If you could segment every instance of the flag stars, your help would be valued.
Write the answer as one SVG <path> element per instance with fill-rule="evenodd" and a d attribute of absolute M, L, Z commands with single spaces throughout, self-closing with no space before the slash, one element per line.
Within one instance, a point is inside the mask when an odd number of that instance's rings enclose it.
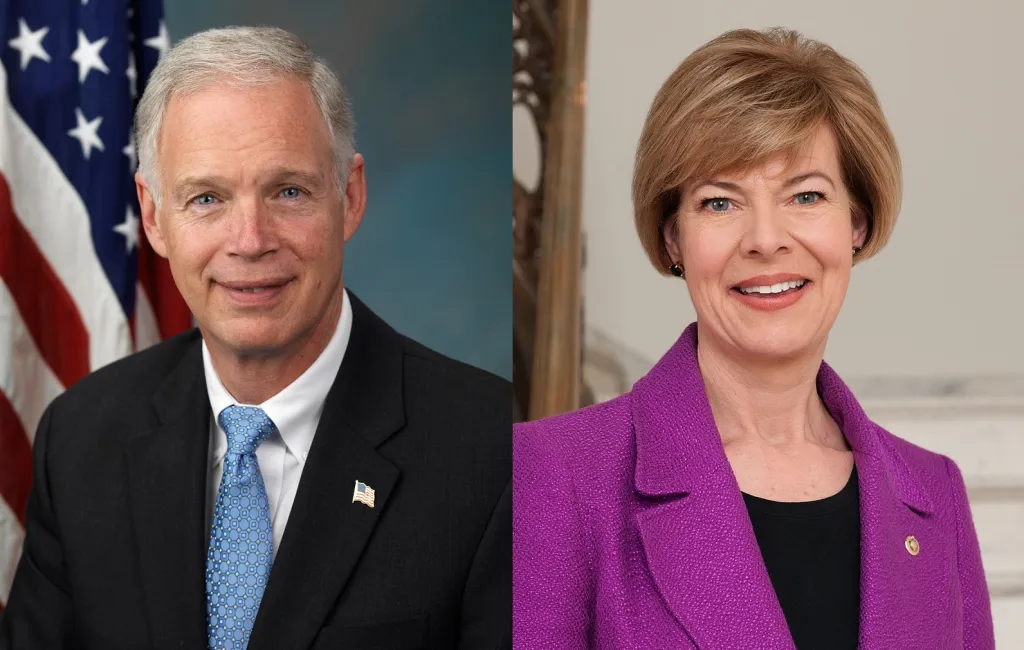
<path fill-rule="evenodd" d="M 74 62 L 78 64 L 79 72 L 79 82 L 83 83 L 90 71 L 94 69 L 99 70 L 104 73 L 109 73 L 109 69 L 100 56 L 100 50 L 104 47 L 109 38 L 104 37 L 94 42 L 89 41 L 82 30 L 78 30 L 78 45 L 71 58 Z"/>
<path fill-rule="evenodd" d="M 98 130 L 104 118 L 98 117 L 90 121 L 87 121 L 80 108 L 75 108 L 77 126 L 68 132 L 69 135 L 79 140 L 84 157 L 88 160 L 94 148 L 104 152 L 104 145 L 98 135 Z"/>
<path fill-rule="evenodd" d="M 137 72 L 134 53 L 129 53 L 129 62 L 128 67 L 125 73 L 129 81 L 130 92 L 133 99 L 137 96 Z"/>
<path fill-rule="evenodd" d="M 45 62 L 50 62 L 50 57 L 43 47 L 42 41 L 50 29 L 45 26 L 35 31 L 30 30 L 24 19 L 19 19 L 19 36 L 9 41 L 9 46 L 19 51 L 20 55 L 20 67 L 24 71 L 33 58 L 37 58 Z"/>
<path fill-rule="evenodd" d="M 158 61 L 166 55 L 170 48 L 169 36 L 166 27 L 165 23 L 162 19 L 159 23 L 159 30 L 157 36 L 145 40 L 144 44 L 157 50 L 158 52 Z"/>
<path fill-rule="evenodd" d="M 139 220 L 133 212 L 130 206 L 126 210 L 125 221 L 117 225 L 112 229 L 126 238 L 126 253 L 129 254 L 139 245 Z"/>
<path fill-rule="evenodd" d="M 136 149 L 134 143 L 134 139 L 131 133 L 129 133 L 129 139 L 127 145 L 122 149 L 122 153 L 129 157 L 130 172 L 136 171 L 137 165 Z"/>
<path fill-rule="evenodd" d="M 134 8 L 129 6 L 126 11 L 126 15 L 129 22 L 134 18 Z M 134 43 L 136 39 L 136 35 L 134 31 L 130 29 L 128 32 L 128 38 L 129 42 Z"/>

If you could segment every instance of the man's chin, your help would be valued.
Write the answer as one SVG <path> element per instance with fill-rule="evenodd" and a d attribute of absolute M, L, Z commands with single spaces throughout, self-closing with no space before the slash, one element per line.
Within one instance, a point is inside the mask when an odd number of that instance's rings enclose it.
<path fill-rule="evenodd" d="M 279 328 L 254 328 L 250 329 L 213 333 L 214 337 L 218 339 L 219 347 L 239 357 L 254 356 L 267 356 L 279 351 L 286 346 L 286 339 L 283 335 L 283 331 Z"/>

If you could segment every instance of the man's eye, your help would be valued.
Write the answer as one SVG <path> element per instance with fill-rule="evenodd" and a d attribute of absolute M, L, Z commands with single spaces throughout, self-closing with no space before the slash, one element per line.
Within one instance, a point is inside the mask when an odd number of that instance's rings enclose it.
<path fill-rule="evenodd" d="M 207 194 L 202 194 L 194 198 L 192 201 L 198 205 L 205 206 L 213 205 L 216 200 L 211 194 L 205 193 Z"/>
<path fill-rule="evenodd" d="M 281 191 L 281 196 L 285 198 L 297 198 L 301 195 L 301 191 L 295 187 L 288 187 Z"/>

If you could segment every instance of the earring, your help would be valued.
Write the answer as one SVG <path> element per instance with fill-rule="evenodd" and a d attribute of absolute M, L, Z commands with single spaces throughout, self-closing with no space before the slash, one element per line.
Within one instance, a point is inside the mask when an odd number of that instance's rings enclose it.
<path fill-rule="evenodd" d="M 675 262 L 669 266 L 669 270 L 675 277 L 682 278 L 684 277 L 684 270 L 680 264 Z"/>
<path fill-rule="evenodd" d="M 855 255 L 861 251 L 862 249 L 862 247 L 855 247 L 857 246 L 853 247 L 853 252 Z"/>

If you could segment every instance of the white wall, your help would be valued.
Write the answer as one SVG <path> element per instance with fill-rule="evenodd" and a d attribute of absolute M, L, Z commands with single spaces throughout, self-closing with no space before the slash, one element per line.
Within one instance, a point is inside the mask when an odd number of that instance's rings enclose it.
<path fill-rule="evenodd" d="M 894 237 L 881 255 L 856 268 L 846 304 L 831 337 L 826 357 L 844 377 L 926 375 L 972 376 L 1024 372 L 1024 194 L 1024 73 L 1024 3 L 1016 0 L 867 0 L 845 3 L 816 0 L 591 0 L 587 77 L 583 215 L 588 251 L 584 276 L 587 325 L 654 362 L 695 316 L 683 282 L 657 276 L 647 263 L 634 233 L 629 185 L 635 147 L 647 109 L 662 81 L 690 51 L 729 28 L 787 26 L 830 44 L 865 70 L 879 95 L 901 150 L 905 172 L 905 199 Z M 524 169 L 526 136 L 516 124 L 517 171 Z"/>

